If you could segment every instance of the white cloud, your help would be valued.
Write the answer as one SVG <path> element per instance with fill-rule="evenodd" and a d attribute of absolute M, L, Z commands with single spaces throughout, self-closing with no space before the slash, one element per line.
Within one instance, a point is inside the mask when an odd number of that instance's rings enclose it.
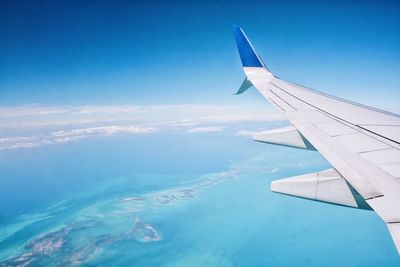
<path fill-rule="evenodd" d="M 237 132 L 236 135 L 243 136 L 247 136 L 247 137 L 251 136 L 250 137 L 254 135 L 257 131 L 249 130 L 241 130 Z"/>
<path fill-rule="evenodd" d="M 80 124 L 86 121 L 91 122 L 108 121 L 131 120 L 142 120 L 156 122 L 174 121 L 178 123 L 193 125 L 203 123 L 231 123 L 245 121 L 261 121 L 282 120 L 281 114 L 268 114 L 268 109 L 256 107 L 225 105 L 98 105 L 76 106 L 43 106 L 36 104 L 19 106 L 0 107 L 0 118 L 6 118 L 0 122 L 0 126 L 32 126 L 36 127 L 39 126 L 60 125 L 64 123 L 70 125 L 74 123 Z"/>
<path fill-rule="evenodd" d="M 75 106 L 45 106 L 34 104 L 21 106 L 7 107 L 0 107 L 0 149 L 35 147 L 44 144 L 52 144 L 82 139 L 94 136 L 103 136 L 119 134 L 144 134 L 156 131 L 173 130 L 183 131 L 189 133 L 195 133 L 218 132 L 235 124 L 246 122 L 264 122 L 282 120 L 281 114 L 268 114 L 268 108 L 257 106 L 211 105 L 194 105 L 190 104 L 172 105 L 97 105 Z M 238 134 L 245 134 L 244 130 Z M 11 133 L 11 137 L 6 134 Z"/>
<path fill-rule="evenodd" d="M 204 133 L 215 132 L 219 132 L 223 130 L 225 128 L 221 127 L 195 127 L 197 128 L 192 128 L 185 130 L 185 132 L 190 133 Z"/>
<path fill-rule="evenodd" d="M 151 133 L 156 131 L 156 129 L 154 128 L 144 128 L 132 126 L 124 126 L 126 127 L 118 126 L 105 126 L 103 127 L 94 127 L 90 128 L 76 129 L 68 131 L 62 131 L 52 132 L 50 136 L 59 137 L 84 136 L 96 135 L 100 135 L 102 136 L 107 135 L 111 135 L 121 133 L 135 134 L 142 133 Z"/>
<path fill-rule="evenodd" d="M 138 111 L 140 110 L 139 106 L 127 105 L 105 105 L 101 106 L 83 106 L 76 108 L 76 113 L 86 114 L 97 113 L 112 113 L 110 114 L 119 113 L 125 113 Z"/>
<path fill-rule="evenodd" d="M 35 147 L 46 144 L 50 144 L 63 143 L 86 138 L 93 137 L 97 137 L 110 136 L 118 134 L 150 134 L 159 130 L 155 128 L 146 127 L 128 126 L 105 126 L 103 127 L 97 127 L 76 129 L 67 131 L 58 131 L 43 135 L 36 135 L 28 137 L 18 137 L 0 138 L 0 150 L 22 148 L 28 148 Z"/>
<path fill-rule="evenodd" d="M 41 106 L 36 104 L 30 104 L 28 105 L 19 106 L 5 107 L 0 107 L 0 118 L 8 118 L 26 116 L 44 116 L 54 114 L 59 114 L 64 113 L 69 111 L 65 109 L 60 107 L 45 106 Z"/>
<path fill-rule="evenodd" d="M 270 171 L 273 173 L 275 173 L 279 171 L 281 169 L 279 167 L 275 167 Z"/>

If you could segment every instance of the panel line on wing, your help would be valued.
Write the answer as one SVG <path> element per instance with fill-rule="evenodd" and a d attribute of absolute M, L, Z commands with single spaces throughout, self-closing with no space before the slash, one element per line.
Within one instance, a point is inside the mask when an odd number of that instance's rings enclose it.
<path fill-rule="evenodd" d="M 332 137 L 338 137 L 342 136 L 351 135 L 355 133 L 345 133 L 343 134 L 329 135 Z"/>
<path fill-rule="evenodd" d="M 285 100 L 278 95 L 272 90 L 269 91 L 282 101 L 285 102 L 285 103 L 296 111 L 297 111 L 297 109 Z"/>
<path fill-rule="evenodd" d="M 352 105 L 367 109 L 371 111 L 382 113 L 391 116 L 395 117 L 400 118 L 400 114 L 398 114 L 380 109 L 373 107 L 361 104 L 361 103 L 354 102 L 350 100 L 335 96 L 319 91 L 303 86 L 293 82 L 291 82 L 284 80 L 278 79 L 285 82 L 288 84 L 298 88 L 302 90 L 305 90 L 319 95 L 325 97 L 341 102 Z"/>
<path fill-rule="evenodd" d="M 378 136 L 389 141 L 393 142 L 397 144 L 400 144 L 400 143 L 385 136 L 379 134 L 360 126 L 356 124 L 351 123 L 351 122 L 337 116 L 318 107 L 304 100 L 288 92 L 284 89 L 280 87 L 272 82 L 271 83 L 282 91 L 295 98 L 304 103 L 313 107 L 318 110 L 323 112 L 329 115 L 330 116 L 345 122 L 361 129 L 370 133 Z M 372 136 L 369 137 L 376 139 L 374 140 L 381 141 Z"/>
<path fill-rule="evenodd" d="M 380 151 L 391 150 L 396 148 L 382 148 L 380 149 L 372 149 L 368 151 L 359 152 L 358 154 L 363 154 L 373 152 Z"/>
<path fill-rule="evenodd" d="M 270 97 L 266 96 L 267 100 L 268 100 L 276 107 L 282 111 L 285 112 L 285 110 L 281 107 Z"/>
<path fill-rule="evenodd" d="M 366 131 L 374 134 L 381 137 L 391 141 L 397 144 L 400 144 L 400 142 L 399 142 L 388 137 L 382 135 L 378 133 L 368 129 L 359 125 L 354 125 Z"/>

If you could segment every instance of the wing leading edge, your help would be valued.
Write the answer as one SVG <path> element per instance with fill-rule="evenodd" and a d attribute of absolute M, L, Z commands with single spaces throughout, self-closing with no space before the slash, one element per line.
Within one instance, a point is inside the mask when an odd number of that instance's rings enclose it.
<path fill-rule="evenodd" d="M 268 100 L 283 113 L 293 126 L 289 129 L 280 129 L 257 134 L 253 137 L 257 141 L 305 149 L 318 150 L 331 164 L 334 168 L 322 172 L 283 179 L 271 183 L 271 191 L 334 204 L 364 209 L 373 209 L 387 225 L 399 253 L 400 253 L 400 117 L 396 114 L 366 106 L 322 93 L 281 79 L 275 76 L 269 71 L 241 28 L 233 25 L 233 31 L 241 60 L 248 84 L 252 85 Z M 238 93 L 244 92 L 243 88 Z"/>

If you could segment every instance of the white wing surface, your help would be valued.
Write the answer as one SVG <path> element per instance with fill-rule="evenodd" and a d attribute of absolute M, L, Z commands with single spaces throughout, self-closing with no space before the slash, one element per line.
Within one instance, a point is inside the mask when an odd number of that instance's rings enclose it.
<path fill-rule="evenodd" d="M 284 113 L 293 126 L 257 134 L 253 137 L 257 141 L 306 149 L 316 149 L 330 162 L 333 168 L 326 171 L 278 180 L 271 183 L 271 190 L 280 193 L 341 205 L 365 209 L 373 209 L 387 225 L 399 253 L 400 253 L 400 119 L 399 115 L 362 105 L 315 91 L 281 79 L 275 76 L 270 72 L 254 49 L 250 42 L 241 28 L 234 26 L 233 30 L 246 78 L 238 93 L 242 93 L 249 88 L 250 82 L 263 96 Z"/>

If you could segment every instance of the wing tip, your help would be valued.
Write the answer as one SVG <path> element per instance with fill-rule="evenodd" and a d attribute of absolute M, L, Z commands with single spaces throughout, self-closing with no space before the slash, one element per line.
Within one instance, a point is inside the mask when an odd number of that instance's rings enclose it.
<path fill-rule="evenodd" d="M 264 67 L 264 65 L 257 53 L 254 49 L 251 43 L 244 32 L 242 28 L 233 24 L 229 24 L 232 28 L 233 33 L 242 63 L 243 67 Z"/>

